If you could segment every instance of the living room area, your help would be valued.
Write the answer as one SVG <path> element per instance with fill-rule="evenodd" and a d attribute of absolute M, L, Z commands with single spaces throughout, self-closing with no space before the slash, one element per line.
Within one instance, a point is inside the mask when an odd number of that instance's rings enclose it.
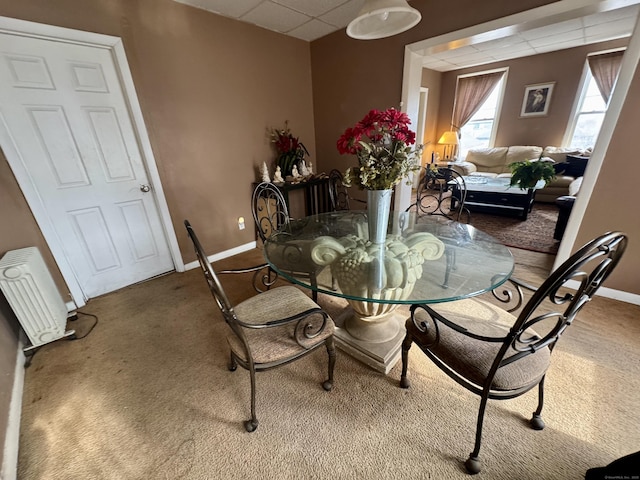
<path fill-rule="evenodd" d="M 419 127 L 424 128 L 425 151 L 422 162 L 425 169 L 431 165 L 448 166 L 467 178 L 467 190 L 473 191 L 467 199 L 472 212 L 474 225 L 489 232 L 510 246 L 556 254 L 597 138 L 628 41 L 628 37 L 555 50 L 551 40 L 538 42 L 545 47 L 545 53 L 518 52 L 510 59 L 497 62 L 487 62 L 486 53 L 495 42 L 516 46 L 523 38 L 509 37 L 498 39 L 486 38 L 475 43 L 461 41 L 459 46 L 442 51 L 434 46 L 413 48 L 423 53 L 418 114 Z M 510 185 L 515 166 L 533 168 L 531 161 L 551 164 L 553 177 L 545 179 L 532 190 L 528 209 L 518 204 L 520 197 L 509 194 L 526 186 Z M 548 37 L 561 36 L 561 31 L 549 31 L 549 27 L 540 27 L 540 34 Z M 532 106 L 536 93 L 542 100 L 538 107 Z M 535 39 L 536 33 L 526 32 L 525 38 Z"/>

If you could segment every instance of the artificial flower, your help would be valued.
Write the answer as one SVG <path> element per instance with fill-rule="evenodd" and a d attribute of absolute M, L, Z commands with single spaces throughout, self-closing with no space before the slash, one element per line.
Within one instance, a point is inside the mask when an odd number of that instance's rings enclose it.
<path fill-rule="evenodd" d="M 303 143 L 299 141 L 298 137 L 294 137 L 288 126 L 288 121 L 285 121 L 285 127 L 282 129 L 273 129 L 271 132 L 271 140 L 275 147 L 278 156 L 276 162 L 277 166 L 280 166 L 282 175 L 284 176 L 291 175 L 292 169 L 294 165 L 300 167 L 299 163 L 303 159 L 305 154 L 310 155 Z"/>
<path fill-rule="evenodd" d="M 422 145 L 414 147 L 410 146 L 415 144 L 415 132 L 409 129 L 410 119 L 405 113 L 390 108 L 384 111 L 372 110 L 360 121 L 353 127 L 347 128 L 337 142 L 337 148 L 340 154 L 355 154 L 358 160 L 358 166 L 349 168 L 345 172 L 343 181 L 345 186 L 358 185 L 361 189 L 378 190 L 391 189 L 403 179 L 408 177 L 410 173 L 420 169 L 418 161 L 422 151 Z"/>

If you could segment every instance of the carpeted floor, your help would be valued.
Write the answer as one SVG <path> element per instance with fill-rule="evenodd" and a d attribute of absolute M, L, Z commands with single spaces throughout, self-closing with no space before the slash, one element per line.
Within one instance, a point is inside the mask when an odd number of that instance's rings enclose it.
<path fill-rule="evenodd" d="M 515 217 L 475 212 L 471 213 L 471 224 L 484 231 L 508 246 L 544 253 L 556 254 L 560 242 L 552 238 L 558 216 L 558 208 L 555 204 L 535 202 L 525 222 Z"/>
<path fill-rule="evenodd" d="M 466 479 L 462 464 L 472 449 L 478 400 L 437 369 L 417 348 L 410 349 L 410 390 L 399 389 L 400 364 L 385 377 L 338 350 L 334 390 L 326 393 L 321 386 L 326 370 L 326 352 L 320 350 L 295 363 L 257 375 L 259 430 L 250 434 L 241 426 L 249 411 L 249 378 L 246 370 L 227 371 L 228 353 L 223 337 L 225 327 L 199 270 L 174 273 L 91 300 L 82 310 L 98 316 L 99 324 L 82 340 L 53 342 L 37 352 L 25 376 L 19 455 L 20 480 L 61 479 L 364 479 Z M 525 424 L 537 404 L 536 391 L 509 401 L 488 403 L 482 454 L 485 469 L 476 478 L 514 480 L 583 479 L 586 470 L 640 449 L 640 432 L 637 427 L 640 404 L 640 307 L 598 297 L 591 302 L 559 343 L 546 381 L 545 430 L 533 431 Z M 552 256 L 514 249 L 517 276 L 533 283 L 547 276 Z M 248 276 L 225 276 L 221 279 L 233 303 L 253 295 Z M 216 263 L 216 269 L 253 264 L 262 257 L 258 250 Z M 319 303 L 334 316 L 345 305 L 340 299 L 320 294 Z M 92 317 L 82 315 L 72 326 L 82 337 L 94 322 Z"/>

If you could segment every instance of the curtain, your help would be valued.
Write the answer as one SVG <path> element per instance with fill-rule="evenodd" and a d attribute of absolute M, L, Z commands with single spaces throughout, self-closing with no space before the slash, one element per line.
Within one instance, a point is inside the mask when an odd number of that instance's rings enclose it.
<path fill-rule="evenodd" d="M 618 75 L 624 51 L 617 51 L 604 54 L 588 56 L 588 63 L 597 86 L 605 103 L 607 105 Z"/>
<path fill-rule="evenodd" d="M 465 77 L 458 79 L 456 91 L 452 124 L 454 130 L 458 130 L 467 123 L 485 101 L 491 93 L 504 74 L 504 71 L 480 75 Z"/>

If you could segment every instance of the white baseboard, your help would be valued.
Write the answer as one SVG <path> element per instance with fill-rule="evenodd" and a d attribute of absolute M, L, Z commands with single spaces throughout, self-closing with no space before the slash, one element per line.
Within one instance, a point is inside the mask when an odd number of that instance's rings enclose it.
<path fill-rule="evenodd" d="M 596 291 L 596 296 L 600 296 L 617 300 L 636 305 L 640 305 L 640 295 L 622 291 L 617 290 L 605 287 L 601 287 Z M 579 286 L 578 282 L 574 280 L 571 280 L 566 283 L 566 286 L 573 289 L 577 289 Z"/>
<path fill-rule="evenodd" d="M 257 245 L 255 241 L 249 243 L 235 247 L 231 249 L 211 255 L 208 258 L 211 263 L 215 262 L 238 254 L 254 249 Z M 200 267 L 197 260 L 184 265 L 186 270 L 194 269 Z"/>
<path fill-rule="evenodd" d="M 15 480 L 17 476 L 18 450 L 19 446 L 20 423 L 25 371 L 24 365 L 25 361 L 23 350 L 24 343 L 20 339 L 18 347 L 12 392 L 10 403 L 7 431 L 5 433 L 5 441 L 2 464 L 0 472 L 0 479 L 5 480 Z"/>

